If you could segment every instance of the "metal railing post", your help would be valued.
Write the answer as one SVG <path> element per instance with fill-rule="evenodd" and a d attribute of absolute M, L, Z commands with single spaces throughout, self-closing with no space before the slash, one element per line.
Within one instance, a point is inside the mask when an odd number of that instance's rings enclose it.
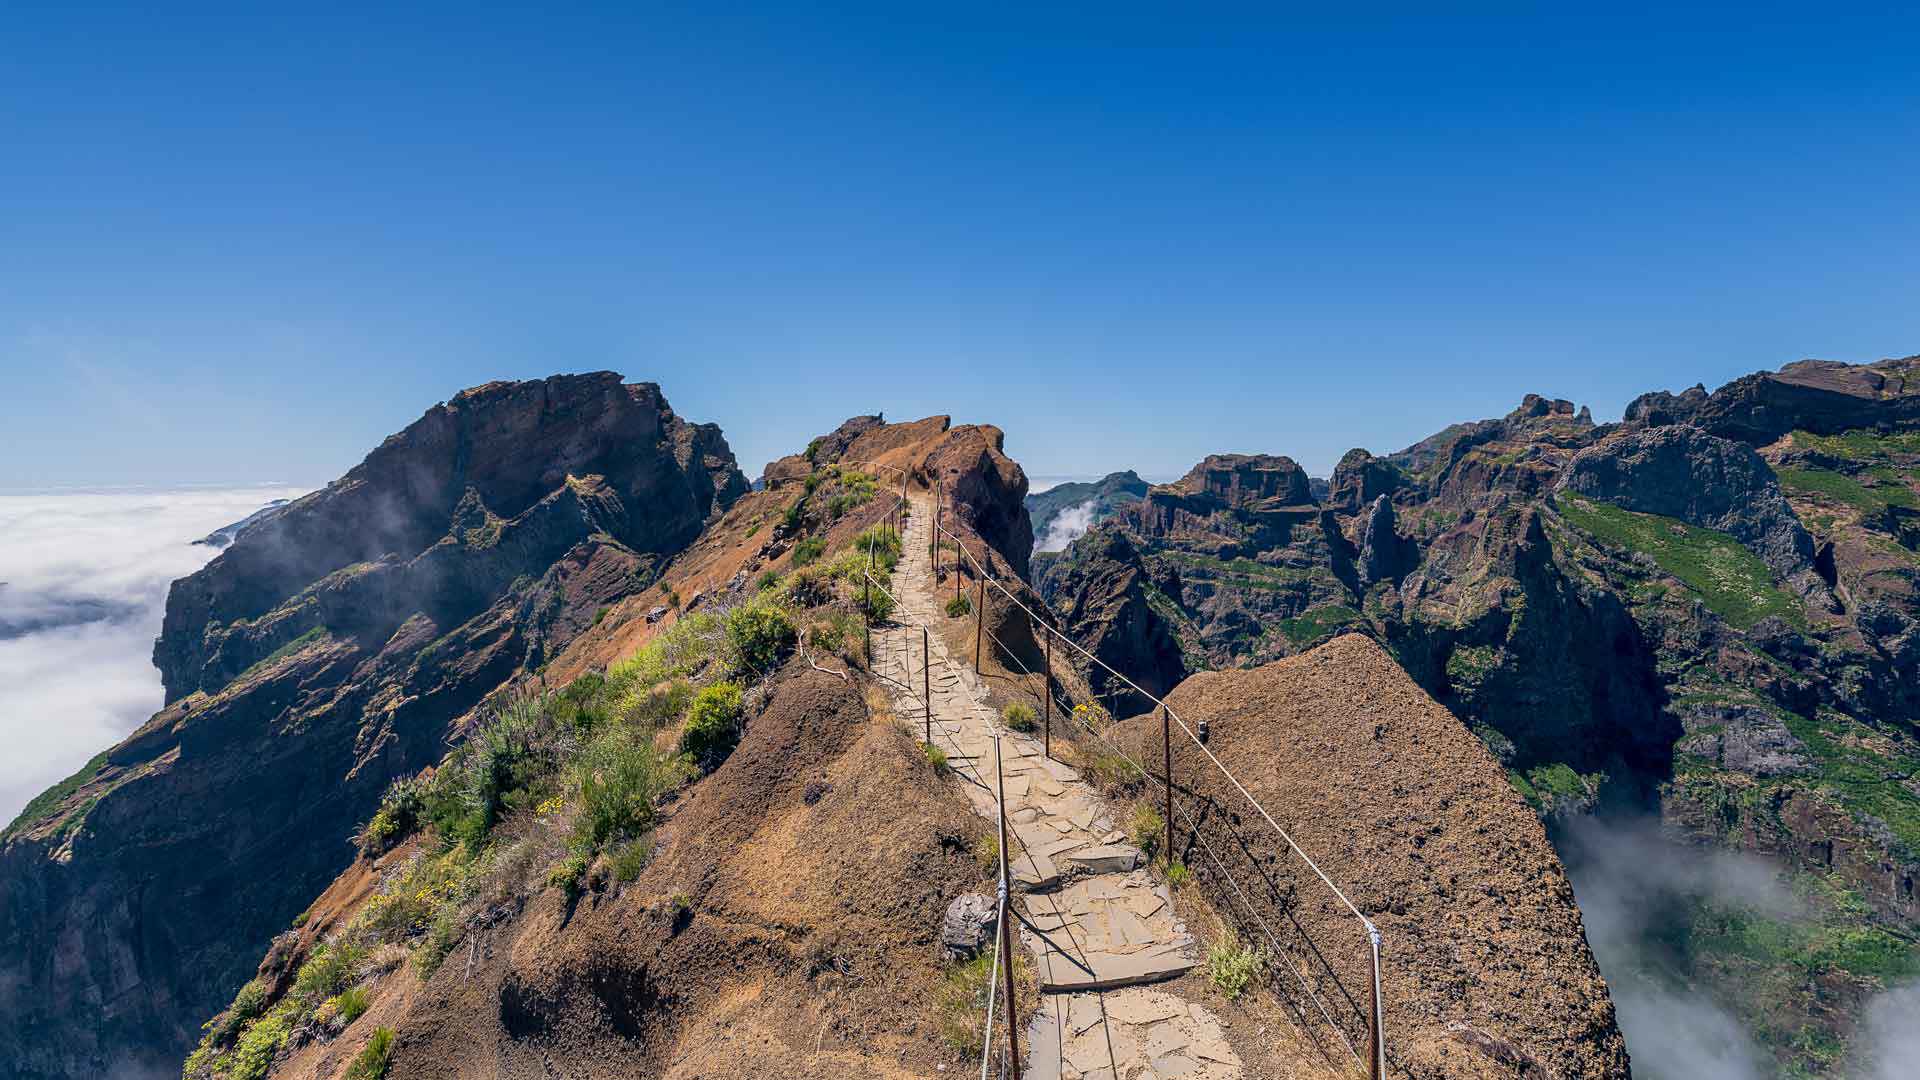
<path fill-rule="evenodd" d="M 1045 650 L 1045 663 L 1043 683 L 1044 743 L 1045 756 L 1051 759 L 1050 742 L 1052 689 L 1051 660 L 1051 632 L 1044 632 Z"/>
<path fill-rule="evenodd" d="M 974 667 L 976 676 L 982 674 L 983 666 L 983 638 L 984 616 L 985 577 L 983 573 L 977 581 L 976 622 L 976 646 L 974 660 Z"/>
<path fill-rule="evenodd" d="M 1170 717 L 1168 707 L 1163 704 L 1161 709 L 1163 725 L 1163 745 L 1166 792 L 1166 858 L 1170 868 L 1174 860 L 1174 843 L 1173 782 L 1170 731 Z"/>
<path fill-rule="evenodd" d="M 926 742 L 930 747 L 933 742 L 931 727 L 933 708 L 930 687 L 930 667 L 931 663 L 929 630 L 923 624 L 923 690 L 926 706 Z"/>
<path fill-rule="evenodd" d="M 1015 1004 L 1010 919 L 1006 916 L 1011 903 L 1007 817 L 1004 796 L 1004 775 L 1002 765 L 1000 736 L 994 737 L 996 776 L 996 801 L 998 810 L 1000 894 L 1002 898 L 1002 912 L 1000 920 L 1000 949 L 1005 962 L 1002 966 L 1004 974 L 1004 999 L 1003 1020 L 1007 1034 L 1010 1065 L 1014 1080 L 1019 1080 L 1020 1073 Z"/>
<path fill-rule="evenodd" d="M 1369 1080 L 1385 1080 L 1386 1070 L 1384 1043 L 1384 1022 L 1382 997 L 1380 956 L 1381 936 L 1378 930 L 1369 923 L 1367 929 L 1370 944 L 1372 996 L 1369 1018 Z"/>

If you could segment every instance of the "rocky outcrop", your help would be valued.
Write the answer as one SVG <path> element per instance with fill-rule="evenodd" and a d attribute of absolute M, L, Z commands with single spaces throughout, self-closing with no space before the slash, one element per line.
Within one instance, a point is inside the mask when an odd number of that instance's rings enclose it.
<path fill-rule="evenodd" d="M 203 1018 L 217 1011 L 252 969 L 263 947 L 352 859 L 349 838 L 391 780 L 435 762 L 471 711 L 500 687 L 543 664 L 596 622 L 600 610 L 640 588 L 746 487 L 718 430 L 674 417 L 657 387 L 602 374 L 480 386 L 434 408 L 339 480 L 244 530 L 208 567 L 174 585 L 156 654 L 171 703 L 126 740 L 97 759 L 44 814 L 14 824 L 0 841 L 0 1035 L 0 1075 L 26 1078 L 92 1076 L 159 1066 L 174 1071 Z"/>
<path fill-rule="evenodd" d="M 1418 546 L 1398 533 L 1396 512 L 1388 496 L 1382 493 L 1373 500 L 1362 527 L 1360 552 L 1355 564 L 1359 585 L 1363 589 L 1380 582 L 1395 582 L 1410 572 L 1418 563 Z"/>
<path fill-rule="evenodd" d="M 1155 608 L 1168 606 L 1164 590 L 1155 583 L 1138 548 L 1126 532 L 1110 525 L 1093 529 L 1075 545 L 1076 561 L 1064 565 L 1044 583 L 1048 603 L 1059 618 L 1060 628 L 1112 668 L 1124 672 L 1150 694 L 1165 694 L 1188 674 L 1181 648 L 1168 619 Z M 1149 703 L 1094 665 L 1085 674 L 1096 694 L 1120 698 L 1116 714 L 1147 707 Z"/>
<path fill-rule="evenodd" d="M 1383 496 L 1390 496 L 1411 485 L 1411 478 L 1399 467 L 1390 461 L 1376 457 L 1364 449 L 1356 448 L 1347 452 L 1337 464 L 1330 480 L 1328 502 L 1334 509 L 1350 514 L 1357 513 Z"/>
<path fill-rule="evenodd" d="M 1854 429 L 1909 425 L 1920 421 L 1920 355 L 1863 365 L 1815 360 L 1798 361 L 1777 371 L 1747 375 L 1702 398 L 1699 386 L 1676 398 L 1665 394 L 1643 395 L 1630 406 L 1626 418 L 1651 424 L 1689 423 L 1711 433 L 1762 447 L 1797 429 L 1827 436 Z"/>
<path fill-rule="evenodd" d="M 1811 538 L 1783 494 L 1770 468 L 1751 447 L 1683 425 L 1625 434 L 1575 455 L 1558 482 L 1558 489 L 1585 495 L 1637 512 L 1656 514 L 1729 534 L 1756 553 L 1801 595 L 1830 608 L 1833 600 L 1814 568 L 1815 549 Z"/>

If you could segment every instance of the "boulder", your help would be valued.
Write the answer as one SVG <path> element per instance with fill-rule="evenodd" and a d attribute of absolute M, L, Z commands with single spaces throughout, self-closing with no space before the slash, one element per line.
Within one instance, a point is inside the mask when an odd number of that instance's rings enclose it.
<path fill-rule="evenodd" d="M 990 938 L 995 929 L 996 904 L 993 897 L 980 893 L 965 893 L 956 897 L 948 906 L 941 925 L 940 944 L 944 957 L 951 960 L 964 960 L 973 958 Z"/>

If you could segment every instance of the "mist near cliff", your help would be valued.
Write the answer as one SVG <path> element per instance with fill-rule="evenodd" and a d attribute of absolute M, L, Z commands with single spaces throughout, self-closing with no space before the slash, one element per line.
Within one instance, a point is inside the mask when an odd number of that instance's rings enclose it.
<path fill-rule="evenodd" d="M 219 550 L 191 542 L 256 511 L 271 500 L 299 495 L 299 488 L 247 488 L 0 495 L 0 746 L 0 826 L 11 820 L 29 800 L 129 733 L 163 704 L 160 678 L 150 659 L 170 583 L 212 560 Z"/>
<path fill-rule="evenodd" d="M 1663 836 L 1652 818 L 1613 822 L 1579 817 L 1563 827 L 1558 846 L 1576 895 L 1592 950 L 1608 982 L 1637 1080 L 1773 1080 L 1779 1069 L 1736 1016 L 1699 989 L 1678 985 L 1662 940 L 1666 922 L 1680 906 L 1703 901 L 1718 908 L 1738 908 L 1784 921 L 1809 917 L 1805 905 L 1783 881 L 1778 865 L 1752 854 L 1682 844 Z M 1870 1002 L 1847 1076 L 1859 1080 L 1887 1080 L 1912 1076 L 1920 1055 L 1920 1030 L 1912 1020 L 1920 1011 L 1920 984 L 1893 987 Z"/>
<path fill-rule="evenodd" d="M 1036 541 L 1035 550 L 1041 552 L 1063 551 L 1074 541 L 1090 529 L 1097 500 L 1090 499 L 1062 511 L 1052 518 L 1045 533 Z"/>

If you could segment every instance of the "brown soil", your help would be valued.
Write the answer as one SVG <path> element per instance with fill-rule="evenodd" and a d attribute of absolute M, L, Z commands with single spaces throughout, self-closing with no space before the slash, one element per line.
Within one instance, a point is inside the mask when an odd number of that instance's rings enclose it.
<path fill-rule="evenodd" d="M 398 1030 L 392 1075 L 429 1079 L 447 1077 L 906 1077 L 956 1067 L 934 1033 L 932 999 L 945 971 L 935 944 L 945 905 L 958 893 L 982 886 L 980 868 L 967 849 L 981 825 L 959 797 L 933 781 L 916 745 L 890 716 L 871 716 L 858 686 L 798 664 L 781 674 L 732 757 L 673 806 L 655 857 L 635 882 L 587 892 L 571 904 L 553 887 L 533 896 L 518 915 L 490 931 L 474 931 L 425 985 L 405 965 L 378 981 L 372 1010 L 333 1043 L 308 1047 L 277 1069 L 276 1077 L 333 1078 L 377 1025 Z"/>
<path fill-rule="evenodd" d="M 1200 673 L 1184 681 L 1168 700 L 1189 723 L 1211 722 L 1210 748 L 1381 931 L 1390 1073 L 1412 1077 L 1627 1077 L 1629 1067 L 1608 991 L 1590 953 L 1570 886 L 1539 822 L 1477 739 L 1417 686 L 1376 642 L 1349 634 L 1302 655 L 1250 670 Z M 1175 730 L 1174 774 L 1213 856 L 1179 815 L 1176 844 L 1198 882 L 1246 942 L 1283 954 L 1272 985 L 1296 1009 L 1329 1031 L 1302 983 L 1310 984 L 1347 1037 L 1363 1048 L 1369 977 L 1365 934 L 1355 919 L 1193 745 Z M 1157 773 L 1162 754 L 1159 719 L 1149 715 L 1119 725 L 1115 737 Z M 1229 874 L 1248 897 L 1235 895 Z"/>

